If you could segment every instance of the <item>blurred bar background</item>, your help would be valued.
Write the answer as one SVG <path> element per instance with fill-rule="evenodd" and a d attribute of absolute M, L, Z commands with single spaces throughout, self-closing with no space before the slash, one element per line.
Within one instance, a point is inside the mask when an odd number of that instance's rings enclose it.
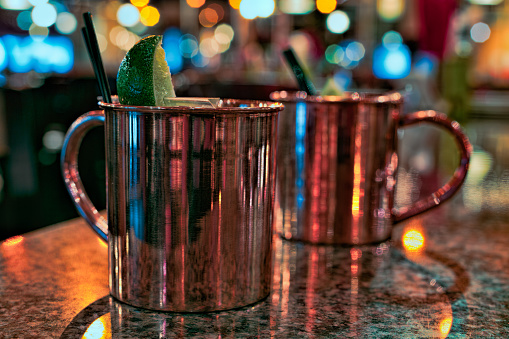
<path fill-rule="evenodd" d="M 161 34 L 177 95 L 264 99 L 274 90 L 296 89 L 296 82 L 282 56 L 282 50 L 292 47 L 316 87 L 332 86 L 339 91 L 366 90 L 399 90 L 407 97 L 406 110 L 438 109 L 465 125 L 475 147 L 472 170 L 461 197 L 465 204 L 475 204 L 479 210 L 504 206 L 508 198 L 502 193 L 509 184 L 509 163 L 492 169 L 492 158 L 509 148 L 507 132 L 509 71 L 509 4 L 506 0 L 174 0 L 95 1 L 91 0 L 0 0 L 0 239 L 25 232 L 77 216 L 60 174 L 59 157 L 64 134 L 71 123 L 82 113 L 95 109 L 99 92 L 81 35 L 82 13 L 88 11 L 92 13 L 105 67 L 113 94 L 118 67 L 127 50 L 143 36 Z M 451 161 L 439 161 L 445 169 L 437 167 L 438 158 L 454 159 L 454 146 L 449 146 L 433 131 L 418 127 L 413 133 L 401 133 L 403 162 L 399 174 L 398 199 L 403 203 L 417 199 L 443 180 L 441 174 L 456 165 Z M 80 173 L 90 196 L 98 208 L 105 208 L 105 175 L 103 130 L 97 128 L 85 138 L 80 155 Z M 482 180 L 493 180 L 493 192 L 476 192 Z M 477 199 L 479 194 L 499 197 L 491 201 Z"/>

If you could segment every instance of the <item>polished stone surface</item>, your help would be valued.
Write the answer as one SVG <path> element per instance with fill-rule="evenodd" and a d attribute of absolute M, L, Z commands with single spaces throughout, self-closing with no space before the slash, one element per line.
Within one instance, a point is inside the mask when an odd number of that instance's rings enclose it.
<path fill-rule="evenodd" d="M 507 220 L 460 213 L 452 217 L 445 211 L 439 211 L 397 227 L 392 241 L 372 246 L 345 248 L 306 245 L 275 238 L 275 262 L 272 293 L 267 299 L 255 305 L 237 310 L 205 314 L 176 314 L 152 312 L 134 308 L 112 300 L 108 295 L 107 262 L 106 247 L 80 218 L 5 241 L 1 244 L 0 319 L 0 333 L 7 338 L 37 337 L 92 338 L 111 337 L 191 337 L 269 337 L 286 338 L 315 337 L 319 338 L 339 336 L 369 338 L 416 337 L 500 338 L 509 336 L 509 269 L 509 224 Z"/>
<path fill-rule="evenodd" d="M 472 173 L 461 192 L 451 201 L 419 218 L 412 219 L 395 227 L 391 240 L 380 244 L 354 247 L 315 246 L 274 238 L 274 262 L 271 294 L 267 299 L 245 308 L 214 313 L 196 314 L 163 313 L 137 309 L 115 301 L 108 295 L 107 254 L 106 246 L 81 219 L 72 220 L 4 241 L 0 245 L 0 337 L 7 338 L 267 338 L 495 338 L 509 338 L 509 150 L 508 137 L 497 135 L 497 128 L 491 130 L 473 156 Z M 475 143 L 480 144 L 481 134 L 470 128 Z M 402 180 L 413 181 L 411 171 L 402 172 Z"/>

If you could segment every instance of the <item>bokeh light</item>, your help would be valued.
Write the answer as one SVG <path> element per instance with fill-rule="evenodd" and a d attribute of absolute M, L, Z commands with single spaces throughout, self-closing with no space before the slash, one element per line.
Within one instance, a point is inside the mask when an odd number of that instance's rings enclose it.
<path fill-rule="evenodd" d="M 266 18 L 270 16 L 274 13 L 275 7 L 275 1 L 273 0 L 262 0 L 264 1 L 259 1 L 259 7 L 257 16 L 262 18 Z"/>
<path fill-rule="evenodd" d="M 200 11 L 199 17 L 199 21 L 202 26 L 207 27 L 212 27 L 218 22 L 219 18 L 218 13 L 212 8 L 208 7 Z"/>
<path fill-rule="evenodd" d="M 41 73 L 57 72 L 58 73 L 67 73 L 72 69 L 74 62 L 74 48 L 72 42 L 68 37 L 60 36 L 50 36 L 43 39 L 35 39 L 32 37 L 23 37 L 7 35 L 2 38 L 5 46 L 9 71 L 16 73 L 25 73 L 31 70 Z M 40 29 L 48 31 L 48 28 L 36 26 Z"/>
<path fill-rule="evenodd" d="M 121 26 L 114 26 L 110 31 L 109 36 L 109 40 L 116 46 L 125 51 L 128 51 L 140 38 L 139 36 L 131 32 L 125 28 Z"/>
<path fill-rule="evenodd" d="M 470 31 L 470 35 L 473 41 L 477 43 L 482 43 L 488 40 L 490 36 L 491 32 L 490 28 L 487 24 L 482 22 L 477 22 L 479 23 L 474 24 L 471 29 Z"/>
<path fill-rule="evenodd" d="M 101 53 L 105 51 L 107 49 L 108 43 L 108 42 L 105 36 L 99 33 L 96 33 L 97 40 L 99 47 Z"/>
<path fill-rule="evenodd" d="M 405 0 L 377 0 L 377 11 L 380 18 L 387 22 L 392 22 L 401 17 L 404 11 L 405 7 Z"/>
<path fill-rule="evenodd" d="M 28 9 L 32 6 L 31 5 L 27 0 L 0 0 L 0 7 L 7 10 L 23 10 Z"/>
<path fill-rule="evenodd" d="M 204 57 L 201 53 L 197 53 L 196 55 L 191 58 L 191 61 L 194 66 L 199 68 L 203 68 L 209 65 L 210 61 L 209 58 Z"/>
<path fill-rule="evenodd" d="M 464 40 L 457 41 L 454 47 L 454 50 L 457 55 L 463 57 L 467 57 L 472 54 L 473 50 L 473 48 L 472 44 L 468 41 Z"/>
<path fill-rule="evenodd" d="M 32 14 L 31 15 L 33 23 L 41 27 L 48 27 L 52 25 L 56 22 L 57 14 L 56 7 L 51 4 L 47 3 L 43 3 L 35 6 L 32 10 Z"/>
<path fill-rule="evenodd" d="M 3 71 L 7 66 L 7 53 L 3 42 L 1 38 L 0 41 L 0 71 Z"/>
<path fill-rule="evenodd" d="M 185 58 L 191 58 L 197 54 L 198 52 L 198 42 L 195 36 L 194 36 L 190 34 L 185 34 L 180 38 L 179 43 L 179 48 L 181 55 Z"/>
<path fill-rule="evenodd" d="M 52 129 L 44 133 L 42 140 L 43 146 L 48 150 L 53 152 L 57 152 L 61 150 L 65 137 L 65 136 L 64 132 L 59 130 L 53 129 Z"/>
<path fill-rule="evenodd" d="M 231 7 L 235 9 L 239 9 L 241 1 L 242 0 L 229 0 L 229 3 Z"/>
<path fill-rule="evenodd" d="M 342 48 L 336 44 L 332 44 L 327 47 L 325 51 L 325 58 L 329 63 L 333 64 L 337 64 L 341 61 L 344 56 L 344 52 Z"/>
<path fill-rule="evenodd" d="M 330 32 L 338 34 L 341 34 L 348 30 L 350 26 L 350 20 L 347 14 L 344 12 L 340 10 L 336 10 L 329 14 L 326 21 L 327 28 Z"/>
<path fill-rule="evenodd" d="M 162 45 L 165 51 L 165 58 L 168 65 L 170 69 L 171 74 L 175 74 L 181 71 L 184 65 L 184 61 L 180 51 L 180 43 L 182 36 L 182 32 L 177 28 L 173 27 L 166 30 L 163 34 L 163 41 Z"/>
<path fill-rule="evenodd" d="M 469 0 L 470 3 L 478 5 L 496 5 L 500 4 L 503 0 Z"/>
<path fill-rule="evenodd" d="M 29 34 L 32 39 L 37 40 L 44 40 L 49 34 L 49 29 L 46 27 L 37 26 L 34 22 L 29 29 Z"/>
<path fill-rule="evenodd" d="M 217 3 L 213 3 L 208 6 L 208 7 L 216 11 L 218 17 L 218 21 L 221 21 L 224 17 L 224 10 L 223 6 Z"/>
<path fill-rule="evenodd" d="M 403 41 L 401 34 L 395 31 L 389 31 L 385 33 L 382 38 L 382 43 L 385 45 L 397 44 L 401 44 Z"/>
<path fill-rule="evenodd" d="M 147 5 L 148 5 L 149 1 L 150 0 L 130 0 L 131 4 L 132 4 L 137 7 L 141 8 Z"/>
<path fill-rule="evenodd" d="M 18 15 L 16 20 L 19 28 L 23 30 L 28 31 L 33 22 L 31 16 L 31 11 L 21 11 Z"/>
<path fill-rule="evenodd" d="M 187 4 L 191 7 L 194 8 L 198 8 L 204 5 L 205 4 L 205 0 L 186 0 Z"/>
<path fill-rule="evenodd" d="M 234 35 L 234 31 L 231 25 L 224 23 L 217 26 L 214 32 L 215 37 L 217 41 L 222 42 L 220 41 L 226 37 L 230 43 L 233 39 Z"/>
<path fill-rule="evenodd" d="M 279 9 L 283 12 L 288 14 L 292 14 L 299 15 L 307 14 L 314 10 L 315 6 L 315 1 L 313 0 L 300 0 L 298 1 L 280 1 L 279 4 Z"/>
<path fill-rule="evenodd" d="M 335 0 L 316 0 L 316 7 L 319 12 L 326 14 L 330 13 L 335 10 L 337 5 L 337 1 Z"/>
<path fill-rule="evenodd" d="M 202 55 L 208 58 L 212 58 L 213 57 L 219 53 L 219 45 L 216 40 L 212 37 L 207 37 L 202 40 L 199 45 L 199 50 Z"/>
<path fill-rule="evenodd" d="M 345 55 L 351 60 L 355 62 L 358 62 L 364 57 L 365 53 L 365 48 L 362 43 L 361 43 L 357 41 L 352 41 L 346 46 L 345 51 Z"/>
<path fill-rule="evenodd" d="M 130 31 L 140 36 L 144 34 L 144 33 L 150 28 L 141 22 L 139 22 L 133 26 L 129 27 L 129 31 Z"/>
<path fill-rule="evenodd" d="M 28 2 L 34 6 L 36 6 L 48 3 L 48 0 L 28 0 Z"/>
<path fill-rule="evenodd" d="M 129 27 L 136 25 L 140 20 L 140 13 L 138 9 L 138 8 L 131 4 L 123 4 L 118 8 L 116 16 L 118 21 L 122 26 Z"/>
<path fill-rule="evenodd" d="M 332 64 L 336 64 L 340 66 L 345 69 L 350 69 L 354 68 L 358 66 L 360 61 L 364 58 L 365 54 L 365 48 L 363 44 L 357 41 L 353 40 L 343 40 L 339 45 L 335 44 L 329 45 L 326 49 L 325 53 L 325 57 L 326 61 Z"/>
<path fill-rule="evenodd" d="M 418 231 L 413 229 L 410 229 L 404 233 L 402 240 L 403 247 L 408 251 L 418 251 L 423 248 L 425 239 L 421 232 Z"/>
<path fill-rule="evenodd" d="M 77 20 L 75 16 L 71 13 L 67 12 L 62 12 L 57 15 L 55 26 L 58 32 L 62 34 L 70 34 L 74 32 L 76 30 L 77 26 Z"/>
<path fill-rule="evenodd" d="M 240 4 L 239 9 L 241 16 L 248 20 L 254 19 L 257 17 L 266 18 L 273 14 L 275 8 L 275 4 L 274 0 L 242 0 Z"/>
<path fill-rule="evenodd" d="M 143 24 L 147 26 L 152 26 L 156 25 L 159 21 L 160 17 L 160 14 L 156 7 L 150 6 L 145 6 L 140 12 L 140 19 Z"/>
<path fill-rule="evenodd" d="M 400 79 L 406 77 L 410 73 L 411 67 L 411 58 L 410 49 L 405 44 L 398 44 L 381 44 L 375 48 L 373 56 L 373 72 L 376 77 L 382 79 Z"/>

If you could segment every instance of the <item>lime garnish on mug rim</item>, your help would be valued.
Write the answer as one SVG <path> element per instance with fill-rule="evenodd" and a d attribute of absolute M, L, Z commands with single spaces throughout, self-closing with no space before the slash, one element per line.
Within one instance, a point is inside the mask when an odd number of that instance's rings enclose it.
<path fill-rule="evenodd" d="M 120 103 L 125 105 L 148 106 L 165 106 L 165 98 L 171 97 L 175 97 L 175 94 L 168 65 L 165 59 L 165 53 L 162 47 L 162 35 L 153 35 L 142 39 L 135 44 L 127 53 L 120 65 L 117 77 L 117 92 Z"/>

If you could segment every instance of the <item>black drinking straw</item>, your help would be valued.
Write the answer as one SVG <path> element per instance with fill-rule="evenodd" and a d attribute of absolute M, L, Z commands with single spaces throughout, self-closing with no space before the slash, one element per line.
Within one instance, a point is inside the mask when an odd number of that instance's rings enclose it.
<path fill-rule="evenodd" d="M 93 24 L 92 17 L 90 11 L 83 14 L 85 27 L 82 28 L 82 32 L 90 59 L 93 66 L 94 71 L 104 102 L 108 103 L 112 103 L 111 93 L 107 77 L 104 68 L 99 48 L 95 31 Z"/>
<path fill-rule="evenodd" d="M 302 91 L 304 91 L 309 95 L 316 95 L 317 91 L 312 83 L 306 76 L 303 69 L 298 61 L 294 52 L 292 48 L 283 51 L 283 54 L 297 80 L 299 87 Z"/>

